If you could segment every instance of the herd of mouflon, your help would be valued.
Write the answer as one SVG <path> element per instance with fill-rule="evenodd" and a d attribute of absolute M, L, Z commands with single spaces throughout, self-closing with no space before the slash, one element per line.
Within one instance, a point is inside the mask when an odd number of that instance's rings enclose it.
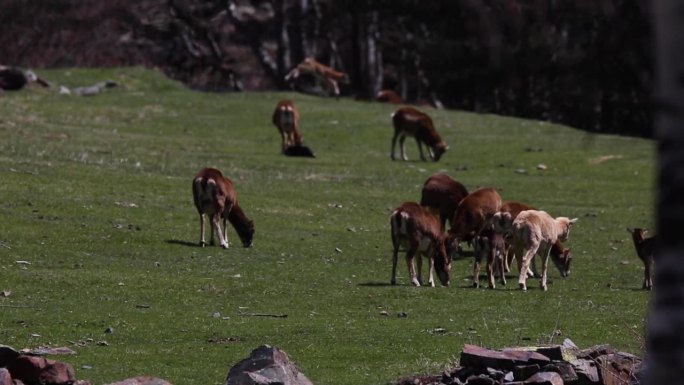
<path fill-rule="evenodd" d="M 506 285 L 506 273 L 510 272 L 513 259 L 517 262 L 519 288 L 527 291 L 527 277 L 540 277 L 541 290 L 547 291 L 547 267 L 550 259 L 564 278 L 570 274 L 571 250 L 563 246 L 578 218 L 554 217 L 525 203 L 514 201 L 503 201 L 495 188 L 482 188 L 469 192 L 463 185 L 445 173 L 436 173 L 428 178 L 423 185 L 420 202 L 404 202 L 393 211 L 390 217 L 392 249 L 392 263 L 391 284 L 395 284 L 399 250 L 403 248 L 411 285 L 423 286 L 421 270 L 424 255 L 429 264 L 428 285 L 435 287 L 434 273 L 444 287 L 449 285 L 452 259 L 458 255 L 464 242 L 470 244 L 474 253 L 473 286 L 480 287 L 480 264 L 485 259 L 488 288 L 495 288 L 497 277 L 502 285 Z M 224 249 L 229 247 L 227 221 L 231 224 L 245 247 L 251 247 L 254 234 L 254 223 L 244 213 L 238 203 L 233 183 L 217 169 L 204 168 L 193 178 L 192 187 L 194 202 L 200 217 L 200 245 L 205 246 L 205 218 L 209 217 L 211 223 L 210 244 L 214 244 L 215 235 Z M 431 160 L 438 161 L 449 148 L 437 132 L 429 115 L 413 107 L 403 105 L 392 114 L 394 133 L 391 140 L 391 159 L 395 161 L 395 150 L 398 139 L 402 161 L 407 159 L 404 143 L 408 136 L 415 138 L 422 161 L 426 159 L 424 148 Z M 314 157 L 313 151 L 303 145 L 303 136 L 300 129 L 300 113 L 292 100 L 280 100 L 271 117 L 281 137 L 281 151 L 284 155 Z M 656 237 L 645 238 L 646 229 L 627 229 L 632 235 L 637 254 L 645 266 L 643 289 L 652 289 L 653 250 Z M 541 275 L 533 266 L 536 255 L 541 261 Z"/>

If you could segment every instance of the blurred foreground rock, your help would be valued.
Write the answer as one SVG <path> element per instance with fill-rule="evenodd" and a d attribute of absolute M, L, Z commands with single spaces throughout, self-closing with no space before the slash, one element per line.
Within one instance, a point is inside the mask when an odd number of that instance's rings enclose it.
<path fill-rule="evenodd" d="M 642 359 L 629 353 L 615 352 L 610 345 L 599 345 L 586 349 L 580 349 L 567 338 L 563 344 L 538 347 L 521 347 L 492 350 L 473 345 L 464 345 L 458 365 L 439 374 L 408 377 L 397 381 L 394 385 L 639 385 Z M 228 372 L 224 385 L 313 385 L 311 381 L 303 374 L 285 352 L 275 347 L 263 345 L 251 351 L 250 356 L 234 365 Z M 22 353 L 8 346 L 0 345 L 0 385 L 92 385 L 88 380 L 76 380 L 74 369 L 70 364 Z M 139 376 L 106 385 L 173 385 L 162 379 L 146 376 Z"/>
<path fill-rule="evenodd" d="M 70 364 L 37 356 L 44 354 L 76 354 L 73 350 L 66 348 L 43 348 L 18 351 L 6 345 L 0 345 L 0 385 L 93 385 L 88 380 L 77 380 L 74 369 Z M 143 376 L 128 379 L 107 385 L 172 385 L 164 380 L 152 377 Z"/>
<path fill-rule="evenodd" d="M 642 361 L 639 357 L 623 352 L 614 352 L 610 345 L 600 345 L 582 350 L 566 339 L 563 345 L 558 345 L 539 347 L 511 348 L 499 350 L 492 350 L 472 345 L 465 345 L 461 353 L 459 365 L 439 375 L 412 377 L 401 379 L 393 384 L 398 385 L 559 385 L 638 385 Z"/>

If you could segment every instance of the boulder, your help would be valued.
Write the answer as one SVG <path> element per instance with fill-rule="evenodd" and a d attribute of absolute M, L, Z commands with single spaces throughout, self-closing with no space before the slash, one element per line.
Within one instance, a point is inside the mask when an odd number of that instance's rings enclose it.
<path fill-rule="evenodd" d="M 479 375 L 481 376 L 472 376 L 468 378 L 467 379 L 466 384 L 469 385 L 496 385 L 497 383 L 495 380 L 489 377 L 484 375 Z"/>
<path fill-rule="evenodd" d="M 525 380 L 529 378 L 540 371 L 540 367 L 537 363 L 533 365 L 521 365 L 513 367 L 513 375 L 515 380 Z"/>
<path fill-rule="evenodd" d="M 578 377 L 578 385 L 589 385 L 600 384 L 601 381 L 596 363 L 592 360 L 578 359 L 571 362 L 572 365 Z"/>
<path fill-rule="evenodd" d="M 603 345 L 598 345 L 585 349 L 581 350 L 577 355 L 578 358 L 583 359 L 595 359 L 600 356 L 613 353 L 612 347 L 608 344 L 601 344 Z"/>
<path fill-rule="evenodd" d="M 11 376 L 8 370 L 4 368 L 0 368 L 0 385 L 13 385 Z"/>
<path fill-rule="evenodd" d="M 484 368 L 489 367 L 496 368 L 500 370 L 512 370 L 515 365 L 529 365 L 533 364 L 544 365 L 550 363 L 550 359 L 539 353 L 532 351 L 508 349 L 501 351 L 495 351 L 487 349 L 474 345 L 465 344 L 461 353 L 460 360 L 460 365 L 465 366 L 481 367 Z"/>
<path fill-rule="evenodd" d="M 596 360 L 600 373 L 604 385 L 620 385 L 629 384 L 631 380 L 635 378 L 635 374 L 639 372 L 641 365 L 641 360 L 637 357 L 631 354 L 618 352 L 619 353 L 605 355 L 597 357 Z"/>
<path fill-rule="evenodd" d="M 553 363 L 549 364 L 542 368 L 543 371 L 550 372 L 555 372 L 561 375 L 561 379 L 562 378 L 565 385 L 573 385 L 577 384 L 579 380 L 574 368 L 570 363 L 562 361 L 554 361 Z"/>
<path fill-rule="evenodd" d="M 296 366 L 289 358 L 287 354 L 278 348 L 266 345 L 262 345 L 252 351 L 249 357 L 234 365 L 229 371 L 224 385 L 272 385 L 276 384 L 289 385 L 313 385 L 311 381 L 303 374 L 299 370 Z"/>
<path fill-rule="evenodd" d="M 535 350 L 539 353 L 542 354 L 550 359 L 555 361 L 559 361 L 564 359 L 564 354 L 562 346 L 558 345 L 552 346 L 545 346 L 539 347 Z"/>
<path fill-rule="evenodd" d="M 538 372 L 524 382 L 525 384 L 534 385 L 565 385 L 561 377 L 558 373 L 552 372 Z"/>
<path fill-rule="evenodd" d="M 74 369 L 70 364 L 34 356 L 21 355 L 7 366 L 13 379 L 22 381 L 27 385 L 41 385 L 45 384 L 54 385 L 71 385 L 76 381 Z"/>
<path fill-rule="evenodd" d="M 0 345 L 0 367 L 6 367 L 20 355 L 20 353 L 11 347 L 6 345 Z"/>

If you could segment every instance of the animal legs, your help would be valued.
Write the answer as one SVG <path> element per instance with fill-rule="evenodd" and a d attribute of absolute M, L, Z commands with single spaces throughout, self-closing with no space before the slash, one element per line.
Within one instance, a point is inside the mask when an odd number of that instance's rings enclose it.
<path fill-rule="evenodd" d="M 422 256 L 420 252 L 418 252 L 416 253 L 417 261 L 417 276 L 418 282 L 422 285 L 423 285 L 422 276 Z"/>
<path fill-rule="evenodd" d="M 396 272 L 398 259 L 398 255 L 399 245 L 395 240 L 393 236 L 393 250 L 392 269 L 391 284 L 394 285 L 396 284 Z"/>
<path fill-rule="evenodd" d="M 391 155 L 390 156 L 393 161 L 395 160 L 395 151 L 396 143 L 398 136 L 398 132 L 395 132 L 395 133 L 392 139 L 391 151 Z"/>
<path fill-rule="evenodd" d="M 495 288 L 494 265 L 495 261 L 498 259 L 497 255 L 497 251 L 495 247 L 491 247 L 488 254 L 487 265 L 487 273 L 489 284 L 489 288 L 493 289 Z M 503 277 L 503 272 L 502 275 Z"/>
<path fill-rule="evenodd" d="M 540 249 L 539 255 L 542 260 L 542 270 L 541 283 L 541 287 L 543 291 L 547 291 L 547 272 L 548 262 L 551 246 L 551 244 Z"/>
<path fill-rule="evenodd" d="M 497 258 L 497 264 L 500 275 L 501 284 L 506 286 L 506 278 L 505 274 L 506 270 L 506 263 L 507 255 L 503 254 L 500 253 Z M 510 268 L 507 269 L 510 270 Z"/>
<path fill-rule="evenodd" d="M 644 268 L 644 276 L 643 289 L 647 290 L 651 290 L 653 285 L 652 278 L 652 274 L 653 260 L 651 256 L 650 258 L 649 258 L 644 259 L 645 270 Z"/>
<path fill-rule="evenodd" d="M 475 258 L 473 268 L 473 287 L 475 288 L 479 288 L 479 277 L 480 267 L 481 261 L 480 250 L 475 250 Z"/>
<path fill-rule="evenodd" d="M 199 214 L 200 218 L 200 239 L 199 244 L 202 248 L 206 245 L 205 238 L 205 218 L 204 214 L 201 213 Z"/>
<path fill-rule="evenodd" d="M 402 160 L 407 161 L 408 159 L 406 155 L 405 148 L 405 141 L 406 137 L 407 136 L 403 135 L 399 138 L 399 140 L 401 155 Z"/>
<path fill-rule="evenodd" d="M 421 160 L 426 161 L 426 159 L 424 155 L 421 142 L 416 137 L 416 141 L 420 156 Z"/>
<path fill-rule="evenodd" d="M 519 286 L 523 291 L 527 291 L 526 283 L 527 275 L 528 269 L 529 271 L 530 264 L 536 253 L 539 247 L 539 243 L 535 242 L 526 250 L 523 256 L 521 265 L 519 263 Z"/>
<path fill-rule="evenodd" d="M 429 256 L 428 262 L 429 260 L 429 283 L 431 287 L 435 287 L 435 284 L 433 276 L 434 270 L 434 259 L 430 257 Z"/>
<path fill-rule="evenodd" d="M 212 214 L 212 238 L 211 243 L 214 244 L 213 235 L 214 234 L 218 237 L 221 247 L 228 249 L 228 243 L 225 241 L 223 233 L 221 229 L 221 225 L 220 224 L 221 220 L 221 216 L 219 212 Z"/>
<path fill-rule="evenodd" d="M 228 231 L 228 225 L 226 217 L 224 217 L 223 220 L 223 240 L 225 240 L 225 244 L 226 244 L 225 248 L 228 248 L 229 246 Z"/>
<path fill-rule="evenodd" d="M 410 279 L 413 285 L 418 286 L 422 286 L 416 275 L 416 272 L 414 266 L 414 258 L 417 253 L 417 247 L 411 247 L 407 252 L 406 256 L 406 260 Z"/>

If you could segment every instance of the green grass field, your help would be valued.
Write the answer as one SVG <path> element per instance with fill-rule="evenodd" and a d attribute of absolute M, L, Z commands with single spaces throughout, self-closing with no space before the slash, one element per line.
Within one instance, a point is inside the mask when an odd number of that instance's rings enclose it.
<path fill-rule="evenodd" d="M 0 300 L 0 343 L 20 349 L 46 345 L 72 347 L 78 355 L 51 357 L 73 364 L 79 377 L 100 385 L 143 374 L 164 378 L 175 384 L 222 384 L 229 368 L 261 344 L 276 345 L 288 353 L 315 384 L 385 384 L 406 375 L 437 372 L 453 364 L 465 342 L 495 348 L 572 340 L 581 347 L 608 342 L 620 350 L 641 354 L 649 293 L 641 290 L 643 269 L 625 228 L 638 226 L 653 228 L 654 143 L 649 140 L 591 134 L 563 126 L 527 120 L 454 111 L 428 111 L 450 148 L 439 163 L 419 161 L 414 141 L 407 140 L 408 162 L 390 161 L 391 115 L 396 105 L 317 98 L 294 93 L 252 93 L 218 94 L 193 92 L 153 71 L 132 68 L 41 71 L 50 82 L 74 87 L 112 78 L 121 85 L 94 97 L 67 96 L 36 88 L 0 95 L 0 291 L 12 292 Z M 529 292 L 520 292 L 512 274 L 508 285 L 494 290 L 471 288 L 472 258 L 469 253 L 453 262 L 451 287 L 410 287 L 405 263 L 399 263 L 397 286 L 390 286 L 391 260 L 389 213 L 404 200 L 420 200 L 420 186 L 431 173 L 442 170 L 472 189 L 481 186 L 499 187 L 502 199 L 524 201 L 558 216 L 579 217 L 567 243 L 574 253 L 571 277 L 563 280 L 551 265 L 549 291 L 541 292 L 537 280 L 528 281 Z M 254 248 L 244 250 L 231 227 L 232 248 L 198 247 L 199 223 L 190 190 L 195 173 L 205 166 L 217 167 L 233 180 L 241 206 L 256 225 Z M 270 120 L 275 103 L 284 97 L 293 99 L 301 111 L 304 142 L 316 151 L 317 159 L 287 158 L 279 153 L 280 137 Z M 260 317 L 253 314 L 287 314 L 286 318 Z"/>

